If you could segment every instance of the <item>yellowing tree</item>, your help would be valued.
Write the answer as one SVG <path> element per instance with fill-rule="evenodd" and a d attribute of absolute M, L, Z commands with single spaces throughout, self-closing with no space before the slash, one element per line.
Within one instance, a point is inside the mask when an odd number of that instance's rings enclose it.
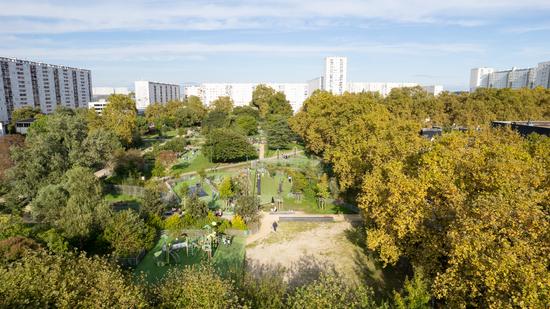
<path fill-rule="evenodd" d="M 111 95 L 108 100 L 109 102 L 103 111 L 102 115 L 104 126 L 109 130 L 115 133 L 124 145 L 130 145 L 134 140 L 137 130 L 137 112 L 134 100 L 127 96 L 123 95 Z"/>

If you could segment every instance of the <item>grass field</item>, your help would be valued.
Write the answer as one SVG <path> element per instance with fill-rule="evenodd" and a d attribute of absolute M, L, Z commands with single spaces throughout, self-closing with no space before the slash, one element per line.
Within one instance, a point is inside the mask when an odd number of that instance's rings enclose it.
<path fill-rule="evenodd" d="M 213 167 L 217 165 L 216 163 L 209 162 L 209 160 L 203 155 L 201 151 L 200 151 L 187 161 L 185 158 L 180 159 L 176 164 L 172 166 L 170 174 L 180 174 L 190 172 L 194 172 L 198 171 L 202 169 L 207 169 Z"/>

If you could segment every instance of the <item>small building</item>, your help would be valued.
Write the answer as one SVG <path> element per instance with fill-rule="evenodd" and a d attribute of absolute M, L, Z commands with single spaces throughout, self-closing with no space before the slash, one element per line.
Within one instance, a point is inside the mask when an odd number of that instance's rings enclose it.
<path fill-rule="evenodd" d="M 104 99 L 100 99 L 99 101 L 95 101 L 91 102 L 88 103 L 88 107 L 89 109 L 93 109 L 98 115 L 101 115 L 103 111 L 109 102 Z"/>
<path fill-rule="evenodd" d="M 530 134 L 535 133 L 542 135 L 550 136 L 550 121 L 493 121 L 492 124 L 493 127 L 504 127 L 508 126 L 519 133 L 523 136 L 526 136 Z"/>
<path fill-rule="evenodd" d="M 26 135 L 29 128 L 36 119 L 34 118 L 28 118 L 30 119 L 25 119 L 17 121 L 16 120 L 15 130 L 16 128 L 16 133 L 24 135 Z"/>
<path fill-rule="evenodd" d="M 431 140 L 432 140 L 437 136 L 441 136 L 443 132 L 442 128 L 438 127 L 434 127 L 430 128 L 422 128 L 420 132 L 420 135 L 425 138 Z"/>

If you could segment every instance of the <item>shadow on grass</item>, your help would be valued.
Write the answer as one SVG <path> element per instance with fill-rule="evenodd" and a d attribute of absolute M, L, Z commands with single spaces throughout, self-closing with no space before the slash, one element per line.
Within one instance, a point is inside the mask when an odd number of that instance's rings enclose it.
<path fill-rule="evenodd" d="M 355 245 L 361 248 L 363 254 L 356 252 L 353 258 L 355 271 L 359 274 L 362 281 L 367 285 L 373 288 L 377 300 L 387 299 L 392 297 L 394 290 L 398 291 L 402 287 L 406 277 L 411 276 L 413 272 L 412 267 L 408 261 L 404 259 L 400 259 L 395 265 L 385 265 L 380 259 L 378 254 L 367 247 L 366 241 L 367 237 L 365 228 L 359 224 L 355 224 L 352 228 L 345 231 L 346 238 Z"/>

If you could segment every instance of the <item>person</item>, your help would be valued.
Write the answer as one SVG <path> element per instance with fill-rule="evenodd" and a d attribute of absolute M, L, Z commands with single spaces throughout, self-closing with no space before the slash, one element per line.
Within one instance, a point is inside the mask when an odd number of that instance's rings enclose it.
<path fill-rule="evenodd" d="M 276 221 L 274 221 L 272 225 L 273 227 L 273 231 L 276 232 L 277 230 L 278 225 Z"/>

